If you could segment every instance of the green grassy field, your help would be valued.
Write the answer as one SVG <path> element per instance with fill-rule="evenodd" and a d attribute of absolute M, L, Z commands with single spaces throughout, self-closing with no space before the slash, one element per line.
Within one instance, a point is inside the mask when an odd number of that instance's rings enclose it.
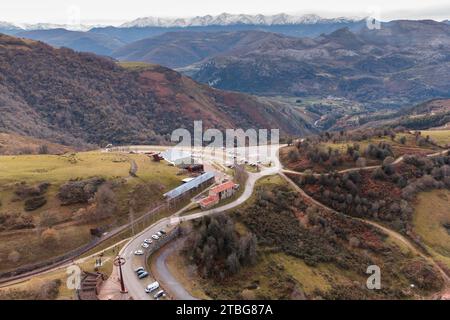
<path fill-rule="evenodd" d="M 424 130 L 426 131 L 421 131 L 422 136 L 428 136 L 439 145 L 444 147 L 450 145 L 450 130 Z"/>
<path fill-rule="evenodd" d="M 414 229 L 418 235 L 422 238 L 426 245 L 434 249 L 438 253 L 449 258 L 450 258 L 450 235 L 443 225 L 445 223 L 450 223 L 450 190 L 432 190 L 434 191 L 425 192 L 418 195 L 413 220 Z"/>
<path fill-rule="evenodd" d="M 0 271 L 5 271 L 15 267 L 47 259 L 77 248 L 91 240 L 89 229 L 101 226 L 118 226 L 129 221 L 128 215 L 129 199 L 137 185 L 151 185 L 150 190 L 145 192 L 139 200 L 141 204 L 134 217 L 138 217 L 147 211 L 150 206 L 162 200 L 162 193 L 180 185 L 184 175 L 178 175 L 179 169 L 164 162 L 153 162 L 147 156 L 138 154 L 103 153 L 99 152 L 83 152 L 59 156 L 53 155 L 0 156 L 0 218 L 6 217 L 12 214 L 31 218 L 36 228 L 25 230 L 8 230 L 0 231 Z M 79 209 L 88 206 L 88 204 L 78 204 L 66 206 L 62 206 L 57 194 L 60 186 L 71 179 L 85 179 L 92 177 L 102 177 L 108 180 L 123 181 L 112 189 L 117 199 L 118 208 L 111 219 L 99 221 L 94 225 L 76 222 L 73 217 L 75 212 Z M 18 199 L 15 193 L 17 182 L 24 182 L 28 185 L 32 186 L 42 182 L 47 182 L 51 184 L 45 195 L 47 203 L 42 207 L 30 212 L 24 210 L 24 200 Z M 60 236 L 59 244 L 50 250 L 41 246 L 39 226 L 43 212 L 50 212 L 59 218 L 55 226 Z M 138 168 L 137 177 L 129 177 L 130 160 L 135 160 Z M 19 251 L 20 257 L 17 261 L 12 261 L 8 257 L 13 250 Z M 145 220 L 145 223 L 150 222 L 168 212 L 163 212 Z"/>
<path fill-rule="evenodd" d="M 178 172 L 177 168 L 169 166 L 164 162 L 151 162 L 146 155 L 92 152 L 82 152 L 84 153 L 68 154 L 60 156 L 50 155 L 0 156 L 0 183 L 18 182 L 23 181 L 30 183 L 45 181 L 49 181 L 53 183 L 61 183 L 73 178 L 86 178 L 96 176 L 108 178 L 125 177 L 129 176 L 130 159 L 135 159 L 139 167 L 138 176 L 143 179 L 153 179 L 164 184 L 173 185 L 174 181 L 173 176 Z"/>

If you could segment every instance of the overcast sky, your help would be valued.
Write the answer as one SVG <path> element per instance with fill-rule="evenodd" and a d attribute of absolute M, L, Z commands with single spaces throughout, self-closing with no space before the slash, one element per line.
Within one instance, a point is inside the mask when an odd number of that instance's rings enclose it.
<path fill-rule="evenodd" d="M 88 0 L 0 0 L 0 21 L 5 21 L 19 23 L 35 23 L 39 22 L 60 23 L 67 23 L 73 21 L 78 14 L 82 23 L 118 24 L 127 21 L 146 16 L 177 17 L 185 17 L 210 14 L 215 15 L 225 12 L 231 13 L 264 14 L 286 13 L 293 14 L 300 14 L 315 13 L 326 17 L 347 16 L 366 16 L 375 11 L 379 11 L 381 20 L 389 20 L 402 18 L 415 19 L 430 19 L 441 20 L 450 18 L 450 5 L 449 0 L 312 0 L 219 0 Z"/>

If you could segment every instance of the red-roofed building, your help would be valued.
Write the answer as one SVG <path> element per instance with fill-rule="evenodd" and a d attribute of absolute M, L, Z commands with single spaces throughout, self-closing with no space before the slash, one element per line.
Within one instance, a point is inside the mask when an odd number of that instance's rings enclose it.
<path fill-rule="evenodd" d="M 202 209 L 210 208 L 218 203 L 219 203 L 219 196 L 217 195 L 209 195 L 208 197 L 201 199 L 198 203 Z"/>
<path fill-rule="evenodd" d="M 218 195 L 220 200 L 227 198 L 233 195 L 236 189 L 236 185 L 233 181 L 229 181 L 214 187 L 210 189 L 209 194 L 212 195 Z"/>
<path fill-rule="evenodd" d="M 198 201 L 198 203 L 203 209 L 212 207 L 213 206 L 217 204 L 220 200 L 228 198 L 232 196 L 238 188 L 240 186 L 231 181 L 227 182 L 223 183 L 210 189 L 208 197 L 202 199 L 202 200 Z"/>

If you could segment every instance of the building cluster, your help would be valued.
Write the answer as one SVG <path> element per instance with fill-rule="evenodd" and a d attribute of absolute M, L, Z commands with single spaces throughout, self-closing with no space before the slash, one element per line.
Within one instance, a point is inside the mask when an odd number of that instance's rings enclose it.
<path fill-rule="evenodd" d="M 201 164 L 196 164 L 191 153 L 184 151 L 174 149 L 170 149 L 157 155 L 170 164 L 180 168 L 191 174 L 191 177 L 183 179 L 183 184 L 172 190 L 164 194 L 166 201 L 170 204 L 179 202 L 191 198 L 203 190 L 215 183 L 215 174 L 212 172 L 204 172 L 204 166 Z M 231 181 L 228 181 L 213 187 L 209 190 L 208 195 L 197 202 L 202 209 L 212 208 L 222 200 L 230 197 L 235 194 L 239 187 L 239 185 Z"/>

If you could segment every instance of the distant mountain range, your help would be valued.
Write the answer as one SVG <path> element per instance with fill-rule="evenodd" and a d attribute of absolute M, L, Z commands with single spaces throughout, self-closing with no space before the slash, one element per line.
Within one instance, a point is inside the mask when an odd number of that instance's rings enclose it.
<path fill-rule="evenodd" d="M 217 88 L 266 95 L 311 96 L 330 96 L 343 97 L 375 106 L 398 106 L 438 97 L 450 97 L 450 28 L 448 24 L 431 21 L 393 21 L 382 25 L 380 30 L 370 30 L 366 28 L 353 32 L 347 28 L 340 29 L 328 35 L 322 35 L 314 39 L 289 37 L 281 35 L 267 34 L 266 39 L 255 41 L 253 45 L 233 47 L 229 50 L 185 67 L 181 70 L 198 81 L 206 83 Z M 168 62 L 170 58 L 170 51 L 159 51 L 152 46 L 148 52 L 156 52 Z M 192 42 L 176 43 L 179 48 L 193 48 Z M 202 47 L 201 43 L 195 40 L 195 47 Z"/>
<path fill-rule="evenodd" d="M 156 65 L 125 68 L 110 59 L 99 57 L 90 53 L 78 53 L 66 48 L 56 49 L 43 43 L 0 34 L 0 131 L 35 137 L 75 146 L 90 143 L 101 144 L 110 143 L 133 144 L 163 143 L 170 140 L 170 133 L 177 128 L 191 128 L 194 120 L 203 120 L 205 128 L 279 128 L 283 134 L 307 134 L 315 131 L 303 118 L 302 113 L 290 105 L 284 105 L 273 100 L 237 93 L 218 90 L 198 83 L 172 70 Z"/>
<path fill-rule="evenodd" d="M 0 21 L 0 30 L 4 33 L 4 31 L 8 31 L 11 33 L 27 31 L 44 30 L 63 29 L 71 31 L 88 31 L 93 28 L 97 27 L 101 27 L 101 25 L 79 25 L 57 24 L 46 23 L 28 24 L 16 24 L 5 22 Z"/>
<path fill-rule="evenodd" d="M 66 47 L 78 51 L 95 53 L 99 55 L 110 55 L 115 50 L 127 44 L 126 43 L 118 39 L 99 33 L 95 33 L 76 31 L 72 31 L 60 28 L 57 29 L 43 30 L 23 31 L 14 33 L 15 36 L 25 38 L 42 41 L 56 47 Z"/>
<path fill-rule="evenodd" d="M 196 80 L 218 88 L 261 95 L 312 96 L 324 97 L 329 96 L 343 97 L 377 107 L 394 107 L 438 97 L 450 97 L 450 28 L 448 24 L 429 20 L 417 21 L 399 20 L 381 24 L 381 29 L 373 30 L 363 27 L 351 29 L 347 27 L 313 38 L 302 38 L 254 30 L 219 32 L 172 32 L 131 43 L 113 51 L 111 55 L 120 60 L 152 62 L 175 68 Z"/>
<path fill-rule="evenodd" d="M 345 23 L 359 21 L 364 18 L 344 18 L 344 17 L 329 19 L 323 18 L 314 14 L 301 15 L 297 16 L 285 14 L 284 13 L 273 15 L 264 15 L 260 14 L 256 15 L 240 14 L 233 14 L 223 13 L 216 16 L 209 15 L 192 17 L 190 18 L 165 18 L 151 17 L 139 18 L 130 22 L 124 23 L 119 27 L 126 28 L 130 28 L 137 27 L 141 28 L 146 27 L 188 27 L 211 26 L 249 25 L 271 26 L 274 25 L 298 25 L 307 24 L 330 23 Z"/>
<path fill-rule="evenodd" d="M 411 102 L 415 103 L 432 98 L 449 96 L 449 54 L 450 24 L 428 20 L 418 21 L 399 20 L 383 23 L 380 30 L 369 30 L 364 21 L 341 19 L 330 21 L 311 16 L 295 20 L 292 16 L 282 15 L 266 17 L 254 16 L 245 20 L 243 15 L 222 15 L 215 17 L 203 17 L 178 23 L 187 27 L 175 27 L 147 26 L 164 23 L 151 21 L 128 24 L 124 27 L 94 28 L 88 32 L 72 31 L 61 29 L 26 31 L 14 31 L 17 36 L 43 41 L 57 47 L 68 47 L 78 51 L 88 51 L 126 61 L 138 61 L 160 64 L 171 68 L 175 68 L 196 80 L 218 88 L 261 95 L 316 96 L 324 97 L 329 95 L 346 98 L 374 106 L 400 106 Z M 252 21 L 259 18 L 261 25 L 231 24 L 237 21 Z M 292 36 L 291 34 L 319 34 L 313 37 Z M 227 25 L 191 26 L 197 24 L 220 23 Z M 262 26 L 277 21 L 285 24 Z M 140 40 L 130 42 L 134 37 Z M 273 29 L 278 32 L 266 32 Z M 329 32 L 322 32 L 325 27 Z M 173 25 L 166 21 L 166 25 Z"/>
<path fill-rule="evenodd" d="M 112 52 L 111 56 L 119 60 L 128 61 L 139 61 L 160 64 L 172 68 L 177 68 L 184 67 L 211 57 L 238 54 L 242 52 L 248 52 L 258 48 L 264 43 L 271 42 L 275 42 L 280 39 L 284 39 L 286 37 L 279 34 L 260 31 L 240 31 L 228 32 L 224 31 L 216 32 L 192 32 L 181 31 L 177 32 L 170 32 L 157 36 L 137 41 L 123 46 Z"/>
<path fill-rule="evenodd" d="M 33 24 L 17 25 L 5 22 L 0 22 L 0 33 L 19 36 L 41 41 L 59 47 L 63 46 L 81 51 L 86 51 L 84 43 L 89 43 L 91 47 L 88 51 L 103 55 L 109 55 L 122 44 L 126 44 L 170 32 L 188 31 L 207 32 L 224 32 L 253 30 L 271 32 L 300 37 L 308 36 L 314 37 L 324 33 L 329 33 L 343 27 L 358 28 L 365 25 L 365 21 L 361 19 L 345 18 L 325 19 L 315 15 L 294 16 L 281 14 L 271 16 L 257 15 L 233 15 L 225 13 L 217 16 L 206 16 L 190 18 L 177 18 L 173 19 L 161 18 L 141 18 L 134 21 L 125 23 L 119 27 L 107 26 L 66 25 L 50 24 Z M 76 35 L 72 32 L 81 32 Z"/>

